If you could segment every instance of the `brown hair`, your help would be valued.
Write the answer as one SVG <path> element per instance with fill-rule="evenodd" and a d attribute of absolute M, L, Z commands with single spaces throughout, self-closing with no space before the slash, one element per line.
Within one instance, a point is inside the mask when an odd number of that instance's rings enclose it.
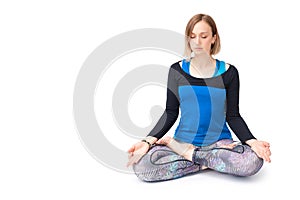
<path fill-rule="evenodd" d="M 190 60 L 192 51 L 189 44 L 190 36 L 194 27 L 198 22 L 203 21 L 204 21 L 211 27 L 212 31 L 212 36 L 216 35 L 216 39 L 214 43 L 214 44 L 211 45 L 210 55 L 214 55 L 218 53 L 220 50 L 221 49 L 220 36 L 219 36 L 216 24 L 212 17 L 208 16 L 210 15 L 202 14 L 196 14 L 191 18 L 187 24 L 185 32 L 185 53 L 184 53 L 188 60 L 189 58 Z"/>

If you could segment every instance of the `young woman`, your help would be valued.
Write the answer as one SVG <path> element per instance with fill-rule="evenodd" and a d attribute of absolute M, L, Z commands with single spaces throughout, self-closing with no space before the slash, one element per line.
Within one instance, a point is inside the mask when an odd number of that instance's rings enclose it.
<path fill-rule="evenodd" d="M 264 161 L 270 162 L 271 151 L 269 143 L 255 138 L 239 113 L 239 81 L 238 70 L 232 65 L 212 57 L 220 51 L 220 39 L 215 22 L 210 16 L 203 14 L 197 14 L 191 18 L 186 27 L 186 40 L 185 59 L 175 63 L 169 68 L 166 109 L 156 125 L 144 140 L 136 143 L 128 150 L 129 156 L 128 166 L 132 165 L 135 173 L 142 181 L 163 181 L 177 178 L 209 168 L 220 172 L 238 176 L 248 176 L 256 174 L 261 168 Z M 164 136 L 174 124 L 179 114 L 179 108 L 181 112 L 180 121 L 173 137 Z M 233 141 L 231 131 L 237 136 L 239 142 Z"/>

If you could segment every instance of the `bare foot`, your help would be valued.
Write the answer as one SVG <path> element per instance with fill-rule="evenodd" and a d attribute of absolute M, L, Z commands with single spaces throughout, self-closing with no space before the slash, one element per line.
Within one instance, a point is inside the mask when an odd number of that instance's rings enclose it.
<path fill-rule="evenodd" d="M 192 161 L 192 157 L 194 149 L 195 149 L 194 145 L 187 143 L 179 142 L 173 138 L 169 136 L 164 136 L 164 137 L 160 139 L 155 143 L 160 144 L 162 144 L 167 146 L 173 150 L 173 151 L 182 156 L 188 160 Z"/>
<path fill-rule="evenodd" d="M 155 143 L 165 145 L 172 149 L 173 151 L 182 156 L 188 160 L 192 161 L 192 158 L 195 147 L 194 145 L 187 143 L 180 142 L 169 136 L 164 136 L 164 137 L 160 139 Z M 236 143 L 233 143 L 229 144 L 220 146 L 221 148 L 225 148 L 232 149 L 237 145 Z M 209 167 L 205 166 L 202 166 L 202 170 L 206 169 Z"/>
<path fill-rule="evenodd" d="M 238 145 L 235 143 L 231 143 L 229 144 L 220 146 L 221 148 L 225 148 L 232 149 L 236 146 Z"/>

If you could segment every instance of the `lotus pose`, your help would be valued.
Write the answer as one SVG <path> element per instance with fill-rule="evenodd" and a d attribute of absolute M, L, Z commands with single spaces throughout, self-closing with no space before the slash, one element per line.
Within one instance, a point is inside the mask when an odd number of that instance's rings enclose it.
<path fill-rule="evenodd" d="M 263 165 L 264 161 L 271 162 L 270 158 L 271 154 L 269 143 L 258 139 L 253 135 L 239 112 L 239 76 L 237 68 L 233 65 L 213 57 L 220 51 L 220 39 L 215 22 L 209 15 L 197 14 L 190 19 L 186 27 L 186 43 L 184 59 L 176 62 L 170 66 L 168 77 L 166 108 L 158 122 L 143 140 L 136 143 L 128 150 L 129 157 L 128 166 L 132 166 L 135 173 L 141 180 L 149 182 L 162 181 L 178 178 L 207 169 L 215 170 L 219 172 L 237 176 L 250 176 L 256 174 Z M 174 124 L 178 117 L 180 111 L 180 120 L 173 137 L 165 135 Z M 233 140 L 232 134 L 237 135 L 238 141 Z"/>

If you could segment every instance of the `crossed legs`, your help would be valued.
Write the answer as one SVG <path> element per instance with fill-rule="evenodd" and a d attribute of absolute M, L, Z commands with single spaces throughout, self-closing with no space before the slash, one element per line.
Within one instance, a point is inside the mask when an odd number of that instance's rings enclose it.
<path fill-rule="evenodd" d="M 237 145 L 231 140 L 221 140 L 211 145 L 204 147 L 196 147 L 192 144 L 182 143 L 177 141 L 170 137 L 165 137 L 158 141 L 158 144 L 151 148 L 147 154 L 143 156 L 139 162 L 133 166 L 133 168 L 136 174 L 141 180 L 148 181 L 160 181 L 178 178 L 209 168 L 222 173 L 225 173 L 237 176 L 249 176 L 253 175 L 259 171 L 263 164 L 263 160 L 256 155 L 254 151 L 252 151 L 250 147 L 246 145 Z"/>

